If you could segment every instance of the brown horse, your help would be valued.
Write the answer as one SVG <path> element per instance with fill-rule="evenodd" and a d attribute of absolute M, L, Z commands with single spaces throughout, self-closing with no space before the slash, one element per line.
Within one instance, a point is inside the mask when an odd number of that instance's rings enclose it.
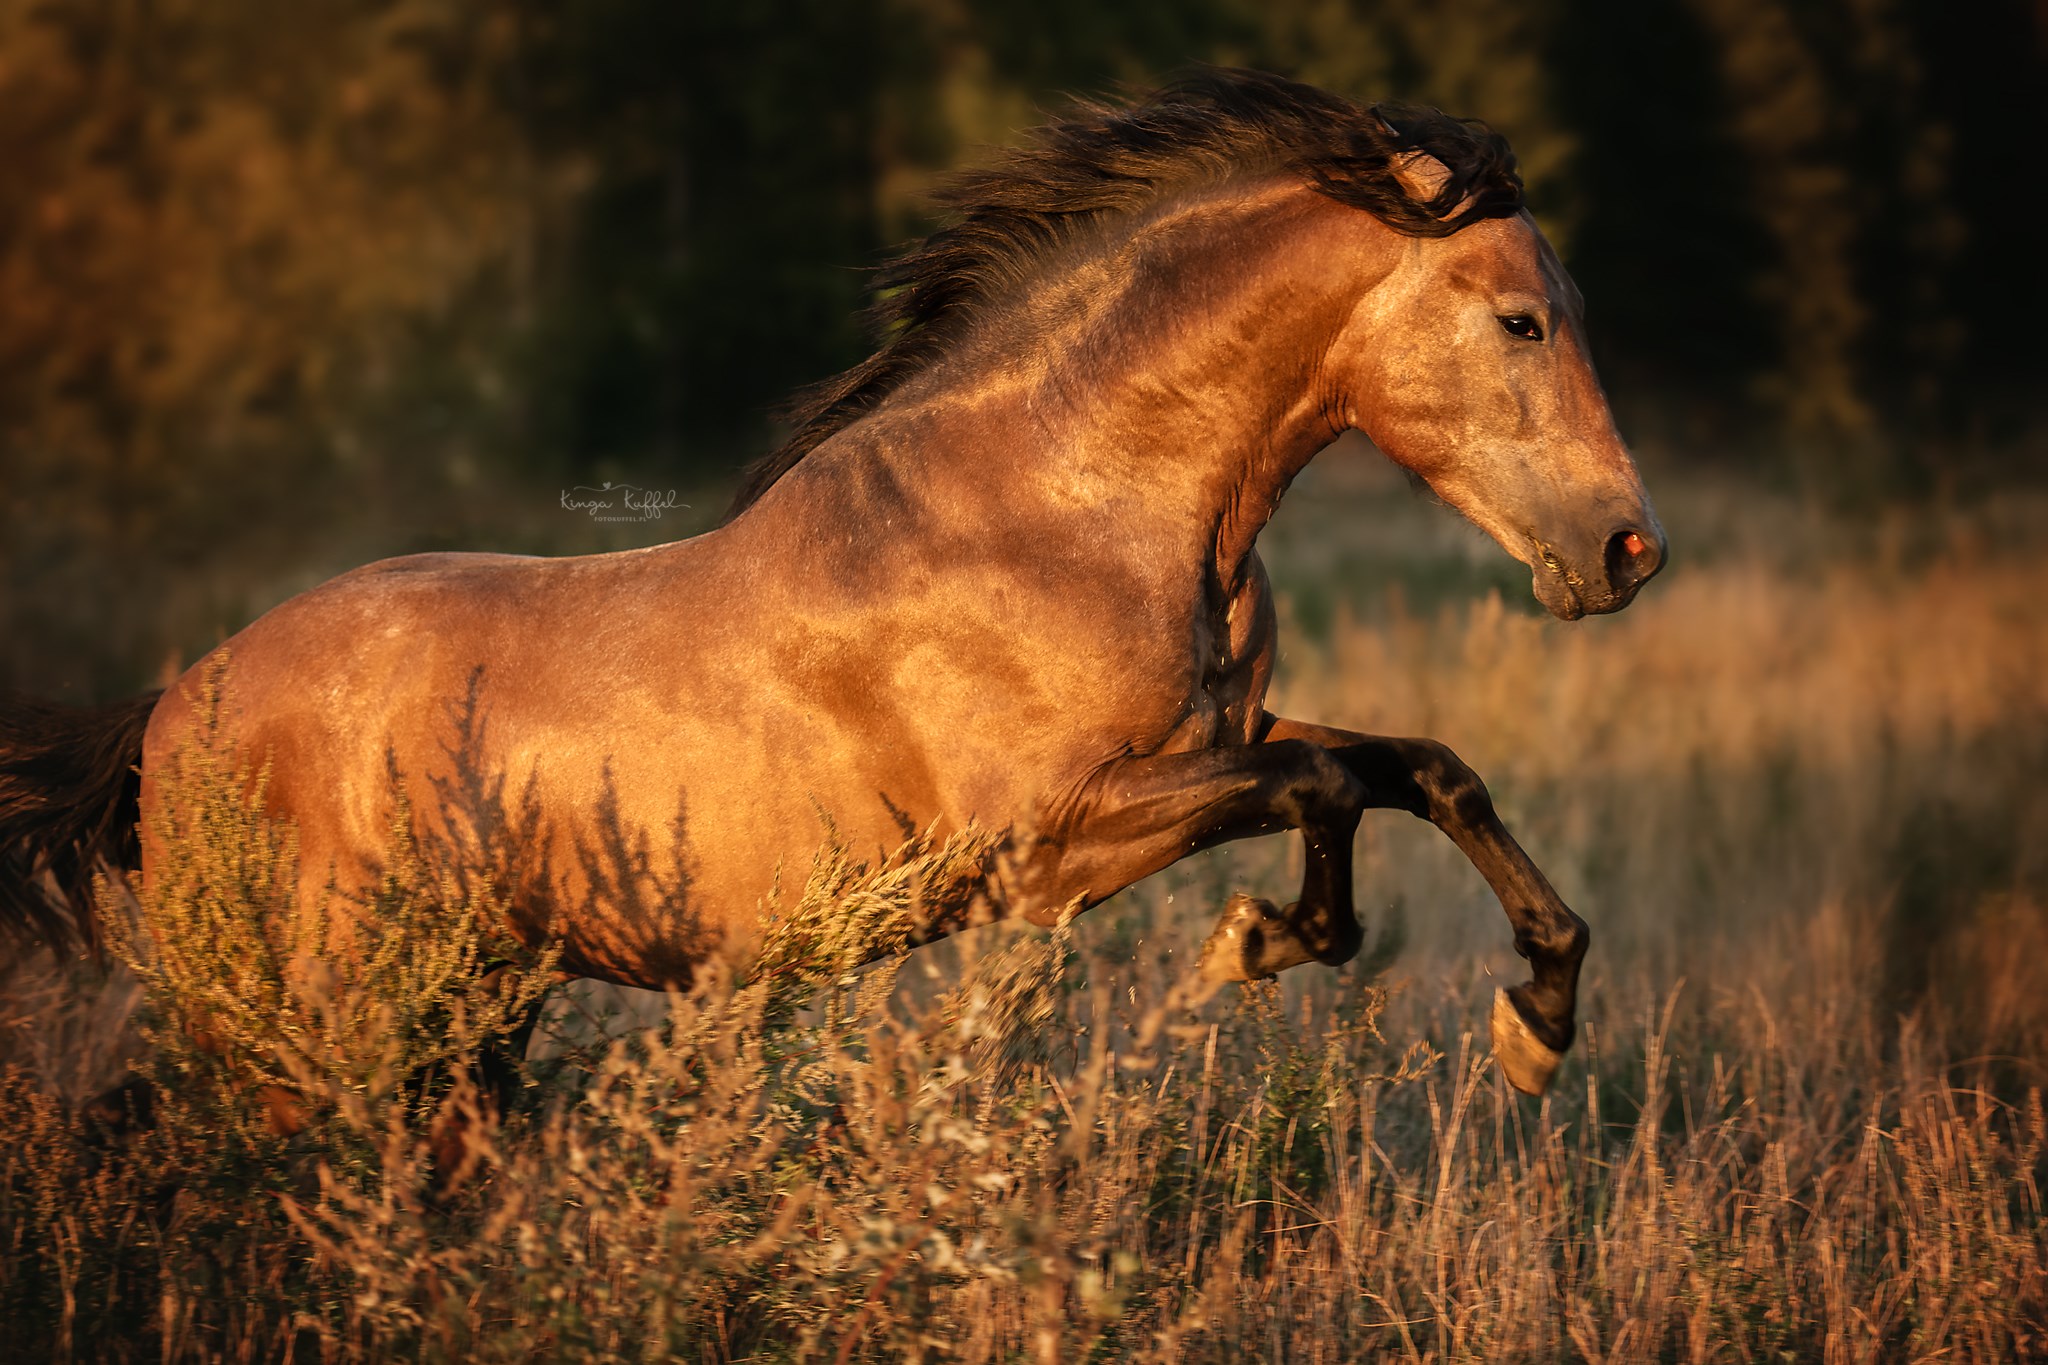
<path fill-rule="evenodd" d="M 794 440 L 752 470 L 727 521 L 694 540 L 570 560 L 438 553 L 371 564 L 282 604 L 223 645 L 224 733 L 246 761 L 270 763 L 269 806 L 298 827 L 306 895 L 372 878 L 386 835 L 394 772 L 412 788 L 428 838 L 458 863 L 496 847 L 522 933 L 559 941 L 569 970 L 635 986 L 686 981 L 720 945 L 748 941 L 781 870 L 806 867 L 826 816 L 856 846 L 894 845 L 908 828 L 1003 830 L 989 899 L 1044 923 L 1222 841 L 1298 828 L 1307 846 L 1304 887 L 1291 905 L 1234 897 L 1203 955 L 1211 974 L 1242 980 L 1357 953 L 1351 846 L 1363 810 L 1396 807 L 1436 823 L 1499 895 L 1534 980 L 1496 997 L 1493 1034 L 1510 1081 L 1538 1093 L 1570 1042 L 1586 930 L 1503 827 L 1479 779 L 1440 743 L 1370 736 L 1271 714 L 1262 706 L 1275 655 L 1275 614 L 1255 541 L 1293 477 L 1343 430 L 1358 429 L 1532 569 L 1535 596 L 1560 619 L 1619 610 L 1663 562 L 1662 535 L 1585 354 L 1579 296 L 1526 210 L 1512 155 L 1498 135 L 1428 109 L 1361 106 L 1273 76 L 1211 71 L 1129 106 L 1088 106 L 950 191 L 957 220 L 882 272 L 882 349 L 810 397 Z M 160 773 L 194 726 L 198 669 L 161 696 L 93 714 L 16 710 L 0 728 L 0 842 L 16 862 L 15 919 L 49 928 L 63 909 L 38 898 L 53 884 L 72 895 L 135 825 L 123 795 L 139 760 L 141 812 L 162 801 Z"/>

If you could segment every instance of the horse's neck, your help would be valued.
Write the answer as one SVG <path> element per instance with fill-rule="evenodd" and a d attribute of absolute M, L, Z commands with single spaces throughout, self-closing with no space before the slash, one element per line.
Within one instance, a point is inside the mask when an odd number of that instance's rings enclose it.
<path fill-rule="evenodd" d="M 1007 449 L 962 449 L 953 457 L 975 462 L 1012 514 L 1033 501 L 1128 519 L 1131 543 L 1168 546 L 1204 561 L 1233 590 L 1257 537 L 1294 475 L 1337 434 L 1319 384 L 1322 359 L 1371 278 L 1370 220 L 1297 186 L 1274 184 L 1194 200 L 1154 219 L 1057 280 L 1039 286 L 1014 318 L 999 319 L 956 362 L 948 378 Z"/>

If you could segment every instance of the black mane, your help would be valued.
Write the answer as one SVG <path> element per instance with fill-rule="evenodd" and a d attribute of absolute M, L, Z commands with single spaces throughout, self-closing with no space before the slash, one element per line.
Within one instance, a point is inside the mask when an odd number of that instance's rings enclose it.
<path fill-rule="evenodd" d="M 1402 234 L 1446 236 L 1480 219 L 1512 215 L 1522 207 L 1522 185 L 1507 141 L 1479 122 L 1452 118 L 1435 109 L 1395 104 L 1365 107 L 1313 87 L 1248 70 L 1210 68 L 1129 104 L 1085 103 L 988 167 L 958 175 L 937 197 L 959 219 L 879 269 L 869 319 L 881 347 L 863 363 L 800 394 L 789 411 L 797 429 L 786 443 L 747 468 L 726 520 L 745 510 L 810 450 L 871 411 L 909 378 L 933 362 L 983 305 L 1002 296 L 1077 229 L 1108 216 L 1136 212 L 1175 190 L 1254 171 L 1291 170 L 1329 198 L 1367 211 Z M 1451 175 L 1433 201 L 1409 197 L 1395 175 L 1395 158 L 1412 151 L 1428 152 L 1447 167 Z"/>

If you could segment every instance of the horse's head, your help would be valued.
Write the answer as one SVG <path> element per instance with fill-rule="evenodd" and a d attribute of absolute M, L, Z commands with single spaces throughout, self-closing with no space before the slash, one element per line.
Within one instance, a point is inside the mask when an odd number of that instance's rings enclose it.
<path fill-rule="evenodd" d="M 1402 237 L 1393 270 L 1363 297 L 1332 356 L 1346 423 L 1364 431 L 1386 452 L 1533 570 L 1533 594 L 1560 619 L 1620 610 L 1665 561 L 1665 538 L 1585 351 L 1579 294 L 1527 211 L 1508 217 L 1483 219 L 1444 237 Z M 1416 197 L 1430 197 L 1426 177 Z"/>

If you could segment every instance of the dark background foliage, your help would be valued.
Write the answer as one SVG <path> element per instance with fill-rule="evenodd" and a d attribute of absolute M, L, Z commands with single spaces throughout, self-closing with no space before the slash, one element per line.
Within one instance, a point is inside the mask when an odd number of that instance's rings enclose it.
<path fill-rule="evenodd" d="M 1537 208 L 1587 295 L 1597 354 L 1627 433 L 1651 455 L 1741 464 L 1860 497 L 1905 497 L 2021 476 L 2037 450 L 2042 303 L 2029 189 L 2043 144 L 2044 21 L 2025 0 L 1445 0 L 793 0 L 750 6 L 667 0 L 314 0 L 282 9 L 235 0 L 0 1 L 0 558 L 6 565 L 1 683 L 81 698 L 139 686 L 285 594 L 362 559 L 435 545 L 565 551 L 680 534 L 677 521 L 599 532 L 555 506 L 561 486 L 608 478 L 689 490 L 707 511 L 734 469 L 773 442 L 777 401 L 862 355 L 863 268 L 931 225 L 924 195 L 937 176 L 1016 136 L 1068 93 L 1144 87 L 1194 60 L 1266 66 L 1366 99 L 1398 95 L 1489 120 L 1516 142 Z"/>

